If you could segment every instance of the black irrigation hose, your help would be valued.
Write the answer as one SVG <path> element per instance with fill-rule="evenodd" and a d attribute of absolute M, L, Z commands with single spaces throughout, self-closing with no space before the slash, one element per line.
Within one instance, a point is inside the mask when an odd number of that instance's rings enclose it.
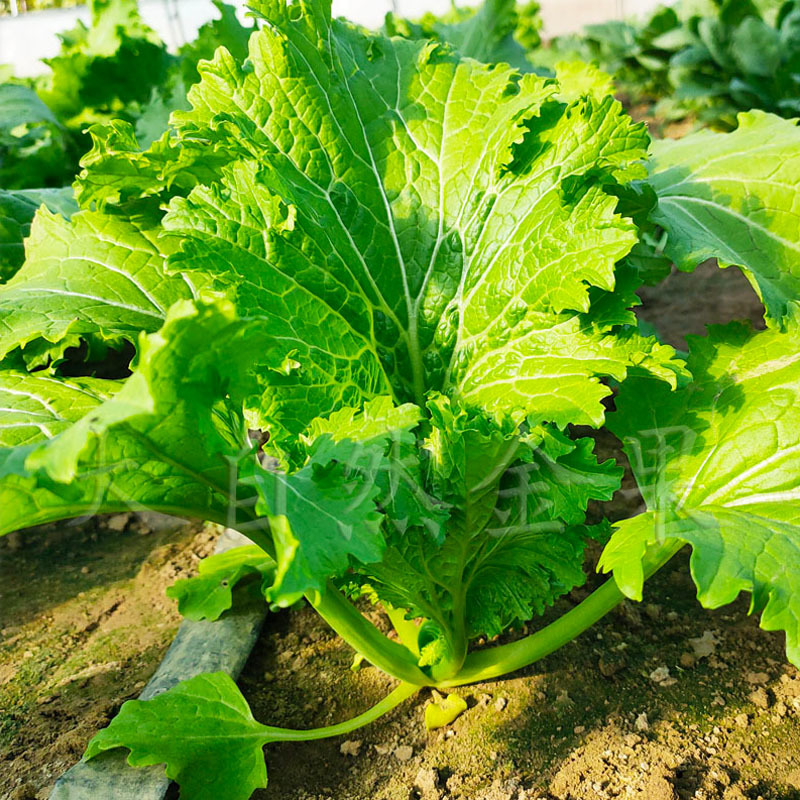
<path fill-rule="evenodd" d="M 158 669 L 140 695 L 140 699 L 147 700 L 200 673 L 223 671 L 235 679 L 241 672 L 260 632 L 267 610 L 266 604 L 232 610 L 216 621 L 184 621 Z M 164 773 L 163 765 L 132 769 L 126 762 L 128 750 L 115 750 L 102 754 L 89 762 L 79 762 L 60 777 L 48 800 L 164 800 L 170 784 Z M 251 542 L 233 531 L 227 531 L 220 539 L 215 551 L 219 553 Z"/>

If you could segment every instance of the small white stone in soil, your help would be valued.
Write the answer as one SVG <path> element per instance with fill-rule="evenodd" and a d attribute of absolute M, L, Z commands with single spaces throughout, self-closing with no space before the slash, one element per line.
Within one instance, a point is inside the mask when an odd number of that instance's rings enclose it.
<path fill-rule="evenodd" d="M 634 726 L 637 731 L 642 732 L 649 730 L 649 722 L 648 718 L 647 713 L 642 713 L 638 715 L 635 721 Z"/>
<path fill-rule="evenodd" d="M 716 645 L 718 644 L 718 640 L 711 631 L 705 631 L 702 637 L 689 639 L 689 642 L 693 649 L 696 658 L 705 658 L 714 654 L 716 650 Z"/>
<path fill-rule="evenodd" d="M 651 672 L 649 676 L 650 680 L 656 683 L 661 684 L 670 679 L 670 671 L 668 667 L 664 665 L 657 668 Z"/>
<path fill-rule="evenodd" d="M 395 748 L 394 752 L 394 756 L 401 762 L 406 762 L 410 760 L 413 756 L 413 747 L 406 745 L 402 745 Z"/>
<path fill-rule="evenodd" d="M 438 788 L 439 778 L 438 774 L 434 769 L 428 768 L 420 768 L 418 771 L 414 781 L 414 787 L 424 794 L 430 795 L 435 794 L 438 796 Z"/>
<path fill-rule="evenodd" d="M 359 754 L 362 744 L 362 740 L 347 740 L 340 745 L 340 751 L 342 755 L 354 757 Z"/>

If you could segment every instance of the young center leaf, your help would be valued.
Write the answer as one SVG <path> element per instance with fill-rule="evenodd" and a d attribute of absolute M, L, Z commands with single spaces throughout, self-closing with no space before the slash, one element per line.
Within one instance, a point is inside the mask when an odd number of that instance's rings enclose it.
<path fill-rule="evenodd" d="M 785 630 L 789 660 L 800 665 L 800 348 L 800 328 L 795 306 L 784 333 L 772 330 L 755 334 L 741 324 L 711 329 L 708 339 L 693 338 L 689 365 L 696 382 L 672 395 L 648 379 L 633 380 L 622 389 L 617 412 L 609 419 L 610 428 L 623 440 L 649 511 L 619 524 L 602 557 L 601 566 L 614 574 L 619 585 L 628 595 L 640 598 L 643 578 L 641 560 L 649 545 L 671 540 L 692 544 L 691 570 L 703 606 L 714 608 L 733 601 L 742 590 L 752 593 L 752 610 L 762 612 L 761 625 L 768 630 Z"/>
<path fill-rule="evenodd" d="M 388 550 L 382 562 L 359 568 L 365 583 L 385 602 L 431 621 L 439 631 L 449 631 L 449 638 L 465 642 L 483 635 L 494 636 L 514 622 L 521 622 L 543 612 L 559 595 L 584 582 L 583 553 L 587 530 L 581 525 L 589 499 L 609 499 L 619 485 L 621 471 L 610 462 L 598 464 L 587 441 L 573 442 L 553 429 L 537 429 L 526 437 L 520 437 L 511 421 L 501 428 L 483 414 L 467 411 L 440 397 L 431 402 L 431 431 L 425 442 L 421 486 L 448 511 L 443 538 L 419 524 L 387 530 Z"/>

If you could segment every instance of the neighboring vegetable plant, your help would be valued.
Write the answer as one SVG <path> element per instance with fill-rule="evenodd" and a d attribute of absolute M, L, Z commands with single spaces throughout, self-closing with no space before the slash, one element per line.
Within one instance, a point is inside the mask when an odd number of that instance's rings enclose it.
<path fill-rule="evenodd" d="M 779 10 L 773 21 L 769 21 L 769 14 L 754 3 L 737 0 L 728 0 L 719 4 L 718 16 L 712 17 L 691 16 L 682 29 L 688 41 L 670 60 L 670 79 L 678 106 L 698 113 L 702 121 L 709 121 L 720 127 L 734 127 L 738 110 L 757 108 L 787 117 L 800 116 L 800 2 L 789 0 L 781 4 L 773 3 Z"/>
<path fill-rule="evenodd" d="M 800 4 L 796 0 L 756 2 L 752 0 L 707 0 L 700 2 L 685 1 L 672 7 L 658 9 L 643 22 L 614 21 L 586 27 L 580 35 L 559 37 L 528 57 L 544 67 L 563 59 L 593 61 L 613 76 L 620 89 L 631 102 L 658 101 L 657 113 L 668 118 L 696 115 L 700 122 L 724 129 L 734 129 L 738 111 L 760 109 L 788 117 L 800 115 Z"/>
<path fill-rule="evenodd" d="M 687 36 L 682 30 L 678 14 L 673 7 L 661 7 L 643 22 L 612 20 L 604 23 L 585 26 L 581 33 L 558 37 L 529 57 L 537 63 L 545 66 L 564 60 L 593 62 L 612 75 L 620 90 L 632 102 L 650 101 L 662 98 L 670 93 L 669 68 L 671 56 L 687 43 Z"/>
<path fill-rule="evenodd" d="M 532 663 L 578 636 L 689 543 L 701 603 L 714 608 L 748 590 L 765 628 L 786 631 L 788 658 L 800 664 L 800 329 L 797 206 L 800 201 L 800 132 L 793 122 L 758 112 L 743 115 L 734 134 L 701 133 L 675 143 L 650 143 L 644 126 L 632 122 L 593 74 L 550 79 L 472 60 L 436 41 L 389 38 L 331 19 L 330 0 L 265 0 L 256 7 L 265 21 L 243 65 L 224 48 L 198 67 L 201 81 L 189 91 L 190 110 L 173 113 L 170 130 L 143 151 L 129 122 L 96 126 L 77 192 L 82 209 L 69 220 L 42 208 L 34 220 L 23 267 L 0 293 L 0 533 L 55 520 L 142 507 L 226 524 L 248 534 L 254 547 L 207 561 L 198 577 L 171 590 L 188 616 L 214 619 L 230 607 L 236 582 L 254 578 L 274 608 L 306 600 L 363 657 L 401 682 L 386 699 L 354 720 L 306 732 L 257 723 L 230 677 L 202 675 L 146 702 L 130 702 L 91 743 L 85 757 L 126 746 L 131 765 L 163 764 L 189 800 L 243 800 L 266 783 L 263 744 L 344 734 L 382 715 L 425 686 L 445 688 L 498 677 Z M 688 271 L 710 256 L 741 267 L 765 302 L 768 330 L 758 333 L 738 323 L 693 340 L 688 362 L 635 325 L 636 288 L 653 273 L 645 236 L 657 225 L 666 232 L 664 255 Z M 617 406 L 607 424 L 624 442 L 648 510 L 615 526 L 585 524 L 588 502 L 610 499 L 620 485 L 622 467 L 595 459 L 592 438 L 576 436 L 574 426 L 602 427 L 613 395 Z M 584 549 L 590 538 L 607 541 L 600 566 L 615 576 L 555 622 L 520 640 L 481 650 L 475 643 L 526 622 L 585 580 Z M 138 349 L 128 378 L 71 378 L 63 356 L 70 345 L 95 352 L 127 342 Z M 363 596 L 382 606 L 400 639 L 387 638 L 350 601 Z M 446 700 L 427 720 L 439 725 L 459 709 Z"/>
<path fill-rule="evenodd" d="M 463 54 L 487 63 L 506 63 L 524 72 L 533 71 L 533 66 L 528 56 L 542 44 L 540 32 L 542 27 L 539 4 L 534 1 L 521 4 L 518 8 L 516 0 L 488 0 L 478 7 L 459 7 L 454 5 L 449 12 L 441 16 L 428 13 L 416 21 L 409 21 L 391 13 L 386 16 L 384 31 L 388 36 L 401 36 L 411 39 L 434 39 L 450 43 Z"/>
<path fill-rule="evenodd" d="M 148 144 L 164 131 L 171 110 L 186 108 L 186 88 L 197 80 L 197 61 L 212 57 L 215 49 L 222 44 L 238 57 L 244 58 L 251 28 L 239 24 L 233 8 L 214 0 L 221 17 L 202 26 L 195 41 L 182 47 L 177 55 L 171 55 L 155 33 L 140 20 L 136 0 L 93 0 L 90 4 L 91 22 L 89 28 L 80 21 L 74 29 L 61 34 L 61 53 L 45 61 L 51 70 L 41 78 L 20 80 L 6 74 L 0 83 L 0 189 L 11 190 L 61 186 L 73 181 L 80 157 L 92 144 L 85 132 L 90 125 L 119 119 L 135 123 L 138 137 Z"/>
<path fill-rule="evenodd" d="M 76 158 L 68 158 L 69 138 L 63 125 L 30 87 L 9 82 L 0 84 L 0 182 L 0 187 L 10 190 L 57 184 L 70 180 L 72 176 L 64 173 L 66 159 L 68 169 L 76 163 Z"/>
<path fill-rule="evenodd" d="M 251 28 L 240 24 L 232 7 L 215 0 L 220 16 L 201 27 L 195 40 L 182 47 L 176 57 L 166 55 L 159 43 L 154 62 L 147 60 L 155 53 L 154 34 L 139 21 L 135 3 L 119 0 L 109 4 L 95 4 L 92 8 L 92 28 L 81 25 L 65 36 L 61 55 L 49 62 L 55 72 L 42 82 L 51 88 L 36 90 L 6 76 L 7 83 L 0 83 L 0 284 L 12 277 L 24 260 L 23 241 L 29 234 L 35 212 L 41 204 L 67 218 L 77 209 L 71 187 L 45 188 L 73 182 L 80 156 L 92 142 L 85 134 L 85 120 L 104 119 L 107 125 L 118 118 L 135 121 L 137 140 L 147 145 L 165 133 L 171 111 L 190 108 L 186 99 L 187 87 L 198 80 L 197 62 L 212 57 L 216 48 L 223 45 L 238 58 L 245 59 Z M 124 87 L 129 84 L 108 78 L 116 72 L 130 73 L 134 94 Z M 103 104 L 82 105 L 102 96 L 106 98 Z M 166 62 L 169 66 L 165 74 L 161 68 Z M 46 96 L 52 108 L 41 99 Z"/>

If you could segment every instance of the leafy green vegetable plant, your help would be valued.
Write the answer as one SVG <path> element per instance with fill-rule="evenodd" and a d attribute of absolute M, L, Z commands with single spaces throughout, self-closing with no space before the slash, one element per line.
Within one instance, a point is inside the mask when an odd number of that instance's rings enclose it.
<path fill-rule="evenodd" d="M 771 3 L 772 13 L 753 2 L 719 2 L 715 16 L 691 16 L 681 28 L 686 42 L 670 61 L 670 81 L 675 91 L 675 102 L 720 127 L 733 127 L 738 110 L 757 108 L 787 117 L 797 117 L 800 111 L 800 4 L 793 0 L 782 3 Z"/>
<path fill-rule="evenodd" d="M 214 619 L 231 606 L 236 583 L 253 579 L 274 609 L 305 600 L 365 659 L 400 682 L 386 699 L 354 720 L 303 732 L 256 723 L 233 681 L 223 674 L 199 676 L 148 702 L 130 702 L 90 744 L 86 757 L 124 746 L 133 765 L 164 763 L 187 799 L 243 800 L 266 782 L 263 745 L 346 734 L 397 706 L 422 687 L 448 688 L 500 676 L 535 662 L 579 635 L 627 596 L 639 597 L 643 581 L 689 543 L 700 601 L 713 608 L 748 590 L 766 628 L 786 631 L 789 658 L 800 663 L 800 530 L 797 512 L 800 487 L 798 229 L 800 132 L 794 123 L 758 111 L 742 116 L 735 134 L 697 134 L 677 143 L 651 143 L 593 72 L 546 78 L 469 58 L 442 42 L 372 34 L 331 17 L 329 0 L 265 0 L 256 7 L 262 21 L 243 64 L 223 48 L 198 66 L 200 79 L 162 137 L 142 149 L 129 122 L 98 125 L 76 189 L 81 208 L 69 221 L 43 207 L 34 218 L 23 267 L 0 291 L 0 533 L 59 519 L 142 507 L 226 524 L 247 534 L 254 546 L 207 561 L 199 576 L 170 590 L 188 617 Z M 647 237 L 656 226 L 667 234 L 663 255 L 689 271 L 709 256 L 742 268 L 765 303 L 768 329 L 758 333 L 738 323 L 693 341 L 688 361 L 636 326 L 636 288 L 654 272 Z M 648 510 L 615 526 L 586 524 L 587 505 L 613 497 L 623 468 L 594 456 L 592 439 L 575 428 L 604 426 L 607 417 L 632 462 Z M 529 621 L 585 579 L 584 550 L 589 539 L 606 542 L 600 566 L 615 575 L 571 611 L 522 639 L 486 648 L 475 644 Z M 78 377 L 65 351 L 80 346 L 93 353 L 125 344 L 137 348 L 133 362 L 113 378 Z M 361 597 L 380 605 L 398 634 L 387 638 L 353 603 Z M 445 722 L 458 707 L 446 700 L 428 723 Z"/>
<path fill-rule="evenodd" d="M 48 185 L 54 181 L 61 181 L 63 161 L 68 147 L 66 133 L 62 125 L 50 109 L 45 105 L 31 87 L 3 81 L 0 85 L 0 172 L 3 188 L 10 190 Z"/>
<path fill-rule="evenodd" d="M 674 7 L 660 7 L 642 22 L 617 20 L 585 26 L 580 33 L 557 37 L 529 56 L 536 63 L 546 66 L 564 60 L 579 60 L 596 63 L 605 71 L 612 75 L 620 90 L 633 102 L 662 99 L 673 90 L 669 80 L 670 58 L 689 41 L 681 26 L 681 19 Z"/>
<path fill-rule="evenodd" d="M 517 5 L 516 0 L 487 0 L 478 7 L 460 7 L 453 4 L 451 10 L 441 16 L 428 13 L 416 21 L 405 20 L 393 13 L 387 14 L 384 27 L 385 33 L 390 36 L 401 36 L 411 39 L 432 39 L 450 43 L 462 54 L 486 63 L 506 63 L 524 72 L 532 71 L 533 66 L 528 57 L 543 44 L 540 33 L 542 25 L 539 4 L 533 1 Z"/>
<path fill-rule="evenodd" d="M 685 0 L 670 7 L 660 8 L 643 21 L 615 21 L 586 27 L 579 35 L 559 37 L 528 57 L 544 67 L 563 59 L 593 61 L 613 76 L 621 90 L 632 102 L 657 101 L 656 113 L 667 118 L 679 118 L 694 114 L 703 123 L 725 130 L 735 128 L 737 112 L 758 109 L 789 118 L 800 115 L 800 5 L 794 0 L 756 2 L 752 0 L 707 0 L 702 3 Z"/>
<path fill-rule="evenodd" d="M 57 56 L 45 60 L 50 71 L 34 79 L 18 79 L 0 74 L 0 190 L 56 188 L 73 181 L 80 157 L 91 144 L 85 128 L 119 119 L 136 124 L 137 135 L 148 144 L 164 132 L 170 112 L 178 108 L 186 108 L 186 88 L 197 79 L 197 61 L 211 57 L 217 47 L 223 45 L 239 58 L 246 56 L 247 40 L 252 29 L 239 23 L 233 8 L 220 0 L 214 0 L 220 16 L 201 27 L 195 40 L 183 46 L 176 56 L 169 53 L 157 34 L 142 22 L 135 0 L 94 0 L 90 4 L 91 21 L 88 27 L 82 22 L 60 35 L 61 49 Z"/>

